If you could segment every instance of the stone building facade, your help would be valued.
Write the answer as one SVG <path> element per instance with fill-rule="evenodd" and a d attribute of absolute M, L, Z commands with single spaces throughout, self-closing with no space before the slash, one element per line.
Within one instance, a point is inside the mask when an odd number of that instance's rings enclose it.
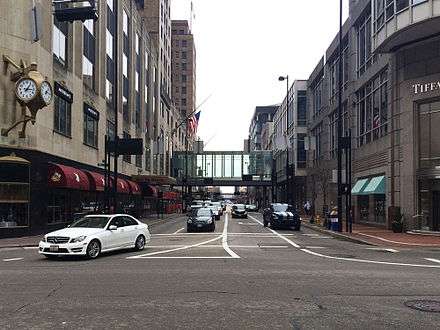
<path fill-rule="evenodd" d="M 352 150 L 352 191 L 353 213 L 355 221 L 390 227 L 392 221 L 402 213 L 407 229 L 438 230 L 440 218 L 437 182 L 438 178 L 436 149 L 438 136 L 433 129 L 436 118 L 436 111 L 439 107 L 440 87 L 439 81 L 440 50 L 438 37 L 440 8 L 440 0 L 412 1 L 352 0 L 350 4 L 350 15 L 343 28 L 343 126 L 344 136 L 351 136 Z M 336 169 L 337 145 L 336 115 L 338 90 L 338 39 L 336 37 L 308 79 L 309 128 L 308 165 L 310 169 L 308 193 L 319 213 L 325 206 L 336 205 L 337 191 L 333 173 Z"/>
<path fill-rule="evenodd" d="M 12 153 L 30 162 L 30 191 L 26 206 L 14 208 L 12 199 L 0 204 L 0 235 L 8 233 L 3 227 L 8 226 L 12 235 L 48 227 L 57 227 L 70 220 L 73 214 L 83 212 L 85 205 L 98 204 L 97 195 L 84 188 L 54 186 L 49 173 L 52 163 L 67 171 L 60 176 L 72 177 L 82 184 L 82 172 L 92 173 L 101 179 L 106 136 L 142 138 L 144 148 L 143 155 L 119 157 L 118 169 L 123 180 L 120 193 L 138 194 L 139 186 L 131 186 L 130 176 L 168 174 L 167 162 L 160 154 L 171 156 L 172 145 L 181 146 L 183 141 L 174 141 L 175 137 L 169 134 L 180 116 L 170 102 L 168 119 L 161 111 L 163 95 L 160 88 L 167 85 L 170 91 L 171 65 L 168 61 L 168 85 L 159 83 L 165 66 L 160 60 L 160 50 L 152 39 L 148 25 L 152 16 L 148 10 L 148 1 L 127 0 L 119 1 L 113 0 L 97 1 L 99 18 L 95 21 L 58 22 L 51 13 L 52 2 L 48 0 L 30 1 L 0 1 L 0 55 L 6 55 L 18 64 L 22 60 L 37 63 L 38 69 L 53 86 L 53 100 L 51 104 L 38 112 L 35 125 L 28 124 L 25 138 L 19 137 L 17 128 L 5 136 L 0 136 L 0 156 L 6 156 Z M 15 69 L 4 61 L 0 61 L 0 127 L 5 128 L 11 126 L 20 116 L 21 111 L 14 93 L 14 82 L 10 80 Z M 115 106 L 118 110 L 118 129 L 115 133 Z M 170 54 L 170 20 L 168 26 L 168 59 Z M 14 189 L 10 184 L 7 189 L 3 185 L 2 193 L 6 194 Z M 125 204 L 134 204 L 129 197 L 124 196 Z M 31 18 L 34 9 L 37 14 L 35 23 Z"/>

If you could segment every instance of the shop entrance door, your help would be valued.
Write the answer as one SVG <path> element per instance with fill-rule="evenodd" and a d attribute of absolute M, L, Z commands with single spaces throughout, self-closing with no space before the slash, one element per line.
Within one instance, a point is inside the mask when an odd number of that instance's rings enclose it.
<path fill-rule="evenodd" d="M 440 191 L 433 191 L 432 208 L 433 208 L 432 217 L 433 224 L 432 225 L 432 230 L 435 231 L 439 231 L 440 225 Z"/>

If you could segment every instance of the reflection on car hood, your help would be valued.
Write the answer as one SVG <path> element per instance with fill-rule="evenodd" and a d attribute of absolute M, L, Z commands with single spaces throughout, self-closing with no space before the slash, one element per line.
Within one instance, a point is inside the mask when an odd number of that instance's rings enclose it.
<path fill-rule="evenodd" d="M 67 228 L 48 233 L 46 236 L 60 236 L 73 238 L 85 235 L 86 236 L 94 235 L 99 233 L 105 231 L 104 229 L 100 228 L 82 228 L 76 227 L 78 228 Z"/>
<path fill-rule="evenodd" d="M 278 216 L 281 217 L 295 217 L 296 215 L 296 213 L 290 212 L 273 212 L 273 214 Z"/>
<path fill-rule="evenodd" d="M 210 218 L 212 217 L 195 217 L 193 218 L 192 219 L 199 222 L 206 222 L 212 219 Z"/>

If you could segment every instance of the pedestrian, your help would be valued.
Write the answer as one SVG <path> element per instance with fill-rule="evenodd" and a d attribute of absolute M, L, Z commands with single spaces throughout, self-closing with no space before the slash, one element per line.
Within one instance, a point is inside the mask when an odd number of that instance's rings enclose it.
<path fill-rule="evenodd" d="M 306 215 L 310 215 L 311 205 L 312 204 L 308 201 L 306 201 L 306 203 L 304 205 L 304 210 Z"/>

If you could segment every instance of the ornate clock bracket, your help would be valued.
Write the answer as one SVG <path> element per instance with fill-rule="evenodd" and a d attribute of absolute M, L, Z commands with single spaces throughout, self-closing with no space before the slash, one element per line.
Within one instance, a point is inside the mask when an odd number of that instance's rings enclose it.
<path fill-rule="evenodd" d="M 40 100 L 34 100 L 26 102 L 22 100 L 17 97 L 17 101 L 18 101 L 21 107 L 21 119 L 17 121 L 9 127 L 1 129 L 1 136 L 8 136 L 9 132 L 16 127 L 22 123 L 22 128 L 19 134 L 19 138 L 26 138 L 26 128 L 29 121 L 35 125 L 37 112 L 43 107 L 48 105 L 48 103 L 46 104 Z M 15 63 L 8 55 L 3 55 L 3 60 L 6 65 L 6 71 L 7 71 L 9 64 L 16 69 L 16 72 L 12 72 L 11 81 L 16 82 L 25 77 L 31 77 L 38 82 L 41 87 L 41 82 L 45 80 L 41 73 L 37 71 L 37 64 L 32 62 L 29 66 L 23 59 L 20 60 L 20 64 Z M 27 109 L 29 109 L 30 115 L 27 114 Z M 38 92 L 40 95 L 42 94 Z"/>

